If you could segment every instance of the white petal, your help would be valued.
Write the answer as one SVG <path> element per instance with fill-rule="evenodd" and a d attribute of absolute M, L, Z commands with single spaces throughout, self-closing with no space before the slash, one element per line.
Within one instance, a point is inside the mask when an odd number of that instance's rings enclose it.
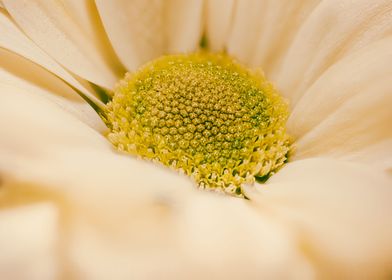
<path fill-rule="evenodd" d="M 360 150 L 340 156 L 341 159 L 359 162 L 365 163 L 370 165 L 381 170 L 385 170 L 392 174 L 392 139 L 390 138 L 385 140 L 374 143 L 376 144 L 368 145 Z"/>
<path fill-rule="evenodd" d="M 242 277 L 249 279 L 311 279 L 312 270 L 304 257 L 298 253 L 295 242 L 283 227 L 278 225 L 265 216 L 260 217 L 246 201 L 196 192 L 189 196 L 178 196 L 168 195 L 169 200 L 147 204 L 138 204 L 139 208 L 129 212 L 128 217 L 119 220 L 115 217 L 99 225 L 88 217 L 79 215 L 71 225 L 70 236 L 70 257 L 76 266 L 76 275 L 83 275 L 90 279 L 105 279 L 113 277 L 117 279 L 204 279 L 208 278 L 221 279 L 238 279 Z"/>
<path fill-rule="evenodd" d="M 375 88 L 380 88 L 384 91 L 392 90 L 392 85 L 389 81 L 392 74 L 392 70 L 389 63 L 392 59 L 392 37 L 389 37 L 372 44 L 366 48 L 347 56 L 332 66 L 306 91 L 293 109 L 288 124 L 292 134 L 297 138 L 299 138 L 309 131 L 341 106 L 351 101 L 351 99 L 368 92 L 369 99 L 371 99 L 375 93 Z"/>
<path fill-rule="evenodd" d="M 290 98 L 292 104 L 295 104 L 309 86 L 325 71 L 332 65 L 347 55 L 364 47 L 371 43 L 392 33 L 392 20 L 391 16 L 392 6 L 392 2 L 388 0 L 379 0 L 375 1 L 361 0 L 357 1 L 345 0 L 333 0 L 331 1 L 323 1 L 314 9 L 309 17 L 303 24 L 293 40 L 293 42 L 281 64 L 281 68 L 272 78 L 280 88 L 285 96 Z"/>
<path fill-rule="evenodd" d="M 12 208 L 5 210 L 0 208 L 0 274 L 3 279 L 37 280 L 56 279 L 59 273 L 58 260 L 58 221 L 57 210 L 54 205 L 47 203 L 42 203 L 29 206 Z"/>
<path fill-rule="evenodd" d="M 132 0 L 134 1 L 117 0 L 111 1 L 97 0 L 96 3 L 104 25 L 109 37 L 116 52 L 125 66 L 130 70 L 135 70 L 142 64 L 159 56 L 169 53 L 191 51 L 197 48 L 201 32 L 202 1 L 198 0 L 184 1 L 177 1 L 173 0 L 167 1 L 158 0 L 152 1 Z"/>
<path fill-rule="evenodd" d="M 267 213 L 289 224 L 291 228 L 297 232 L 299 238 L 302 242 L 302 248 L 314 262 L 320 272 L 317 278 L 326 279 L 385 279 L 392 271 L 392 220 L 387 216 L 392 210 L 391 198 L 392 199 L 391 179 L 384 174 L 366 166 L 324 159 L 310 159 L 287 164 L 284 168 L 271 178 L 267 185 L 259 186 L 248 193 L 251 200 L 255 200 L 259 205 L 261 213 Z"/>
<path fill-rule="evenodd" d="M 232 26 L 228 42 L 228 52 L 235 56 L 248 65 L 261 67 L 269 77 L 285 52 L 289 46 L 294 36 L 302 23 L 312 11 L 319 1 L 317 0 L 295 1 L 281 1 L 269 0 L 263 1 L 249 0 L 243 1 L 236 1 L 234 17 L 231 26 Z"/>
<path fill-rule="evenodd" d="M 0 32 L 3 36 L 0 36 L 0 47 L 1 47 L 20 55 L 38 64 L 54 74 L 79 91 L 95 103 L 98 104 L 103 104 L 93 95 L 70 74 L 59 65 L 25 36 L 15 25 L 9 17 L 4 13 L 0 11 Z"/>
<path fill-rule="evenodd" d="M 392 58 L 392 36 L 373 44 L 352 55 L 346 57 L 328 69 L 303 96 L 294 108 L 288 122 L 288 127 L 292 135 L 299 140 L 296 143 L 298 150 L 296 157 L 300 158 L 319 155 L 342 156 L 352 155 L 361 151 L 369 146 L 392 138 L 390 127 L 392 100 L 390 93 L 392 89 L 390 79 L 392 72 L 389 62 Z M 385 146 L 385 153 L 387 157 L 391 152 L 392 147 Z M 383 161 L 386 157 L 379 153 L 379 160 Z"/>
<path fill-rule="evenodd" d="M 88 125 L 97 131 L 102 132 L 106 131 L 106 127 L 94 109 L 72 89 L 61 80 L 52 74 L 35 64 L 13 53 L 0 49 L 0 55 L 2 58 L 0 65 L 0 85 L 10 85 L 33 93 L 49 99 L 59 105 L 64 109 L 75 116 Z"/>
<path fill-rule="evenodd" d="M 249 64 L 253 66 L 261 67 L 265 72 L 268 77 L 274 78 L 275 74 L 282 62 L 284 56 L 291 44 L 295 36 L 303 23 L 311 14 L 320 2 L 320 0 L 285 1 L 268 0 L 266 1 L 266 17 L 263 22 L 262 31 L 254 40 L 254 53 L 251 57 Z"/>
<path fill-rule="evenodd" d="M 86 29 L 80 26 L 80 22 L 74 19 L 78 17 L 74 15 L 72 9 L 60 2 L 32 0 L 10 1 L 6 0 L 4 3 L 7 10 L 19 26 L 38 46 L 52 57 L 59 63 L 77 75 L 103 87 L 112 88 L 119 77 L 106 61 L 105 55 L 100 51 L 102 47 L 96 47 L 93 35 Z M 88 8 L 94 9 L 93 6 Z"/>
<path fill-rule="evenodd" d="M 164 27 L 163 10 L 165 3 L 162 1 L 127 1 L 115 0 L 111 1 L 101 0 L 96 0 L 96 4 L 106 30 L 112 44 L 117 54 L 128 70 L 135 70 L 142 64 L 164 53 Z"/>
<path fill-rule="evenodd" d="M 84 203 L 90 202 L 102 212 L 104 204 L 117 206 L 112 209 L 121 209 L 121 205 L 128 207 L 129 203 L 133 200 L 142 202 L 143 195 L 149 199 L 151 192 L 157 193 L 159 189 L 164 190 L 189 190 L 191 182 L 176 173 L 132 157 L 118 154 L 112 148 L 110 143 L 100 134 L 50 101 L 32 93 L 28 93 L 13 87 L 2 86 L 1 90 L 2 100 L 0 104 L 0 126 L 2 133 L 0 140 L 0 170 L 8 175 L 23 181 L 31 182 L 45 186 L 55 186 L 57 191 Z"/>
<path fill-rule="evenodd" d="M 208 278 L 212 275 L 218 279 L 313 279 L 313 270 L 304 256 L 300 251 L 299 245 L 287 227 L 276 222 L 275 218 L 266 213 L 262 214 L 258 213 L 249 202 L 238 198 L 217 197 L 202 195 L 186 202 L 186 207 L 181 211 L 183 220 L 180 230 L 184 256 L 190 258 L 184 264 L 196 279 Z M 280 269 L 285 266 L 285 270 Z"/>
<path fill-rule="evenodd" d="M 99 14 L 95 3 L 91 0 L 63 0 L 62 3 L 68 12 L 69 10 L 72 15 L 72 18 L 77 22 L 78 26 L 82 26 L 89 36 L 89 39 L 91 39 L 94 46 L 100 53 L 104 61 L 117 76 L 121 76 L 125 73 L 125 69 L 123 65 L 122 65 L 114 51 L 109 39 L 104 28 Z"/>
<path fill-rule="evenodd" d="M 169 2 L 169 6 L 165 10 L 165 21 L 167 37 L 167 47 L 166 51 L 169 53 L 188 52 L 196 51 L 199 45 L 202 33 L 203 17 L 203 0 L 190 0 L 186 1 L 178 0 L 171 0 L 164 3 Z"/>
<path fill-rule="evenodd" d="M 250 64 L 252 55 L 256 46 L 256 42 L 255 38 L 257 38 L 265 25 L 266 13 L 267 13 L 266 2 L 254 0 L 248 0 L 244 1 L 236 1 L 234 8 L 234 14 L 232 20 L 227 43 L 227 49 L 230 54 L 247 64 Z"/>
<path fill-rule="evenodd" d="M 2 149 L 4 154 L 8 153 L 18 155 L 37 155 L 41 153 L 42 156 L 48 153 L 53 149 L 60 149 L 62 146 L 71 148 L 84 147 L 108 149 L 108 144 L 104 137 L 94 130 L 64 110 L 58 105 L 39 95 L 32 92 L 28 92 L 16 87 L 5 85 L 0 85 L 1 102 L 0 119 L 2 134 L 0 141 L 0 149 Z"/>
<path fill-rule="evenodd" d="M 171 278 L 178 274 L 185 275 L 196 266 L 195 277 L 205 276 L 200 268 L 207 267 L 206 273 L 213 271 L 219 276 L 229 279 L 242 273 L 254 278 L 261 274 L 268 276 L 276 274 L 299 279 L 309 279 L 313 271 L 306 260 L 298 251 L 297 245 L 285 228 L 253 212 L 252 207 L 242 200 L 200 193 L 192 188 L 190 182 L 182 176 L 150 164 L 140 162 L 128 156 L 121 156 L 113 152 L 107 143 L 95 132 L 48 101 L 33 94 L 3 89 L 0 113 L 0 126 L 3 133 L 0 142 L 0 170 L 4 176 L 38 184 L 61 197 L 68 206 L 67 230 L 69 238 L 65 244 L 70 249 L 64 252 L 70 262 L 66 266 L 73 269 L 72 274 L 99 279 L 115 275 L 117 279 L 139 276 L 159 276 Z M 192 241 L 201 246 L 189 246 Z M 260 259 L 260 251 L 265 255 Z M 218 245 L 211 247 L 211 242 Z M 230 270 L 225 266 L 230 263 Z M 217 233 L 212 235 L 206 232 Z"/>
<path fill-rule="evenodd" d="M 386 81 L 374 86 L 372 90 L 366 91 L 354 97 L 340 107 L 317 126 L 301 138 L 295 143 L 297 150 L 295 158 L 302 158 L 314 156 L 327 156 L 335 158 L 358 152 L 370 146 L 392 138 L 392 132 L 390 128 L 390 121 L 392 118 L 392 112 L 390 109 L 392 106 L 392 96 L 390 93 L 390 84 Z M 389 147 L 385 152 L 389 155 L 392 147 Z"/>
<path fill-rule="evenodd" d="M 234 13 L 235 0 L 215 0 L 211 1 L 206 1 L 206 33 L 208 44 L 208 48 L 214 51 L 222 51 L 225 49 L 228 35 L 230 31 Z"/>

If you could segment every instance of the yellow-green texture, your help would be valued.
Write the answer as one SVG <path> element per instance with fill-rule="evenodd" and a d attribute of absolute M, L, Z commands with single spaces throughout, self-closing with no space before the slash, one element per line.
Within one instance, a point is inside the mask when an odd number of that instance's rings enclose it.
<path fill-rule="evenodd" d="M 288 114 L 287 105 L 260 71 L 249 71 L 226 55 L 200 52 L 195 54 L 165 56 L 149 63 L 135 73 L 127 73 L 125 77 L 116 87 L 115 93 L 104 114 L 104 118 L 110 131 L 107 137 L 119 150 L 164 164 L 191 176 L 200 187 L 220 190 L 242 196 L 241 185 L 255 182 L 255 176 L 265 178 L 271 175 L 286 162 L 290 146 L 289 138 L 286 133 L 285 125 Z"/>

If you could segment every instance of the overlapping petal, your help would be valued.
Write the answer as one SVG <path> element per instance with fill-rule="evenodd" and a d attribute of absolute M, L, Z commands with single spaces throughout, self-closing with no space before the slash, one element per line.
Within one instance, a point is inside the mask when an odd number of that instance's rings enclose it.
<path fill-rule="evenodd" d="M 236 0 L 216 0 L 214 1 L 206 1 L 205 6 L 205 10 L 206 15 L 205 22 L 206 37 L 209 49 L 217 52 L 222 51 L 226 49 L 226 43 L 228 39 L 231 29 L 232 22 L 235 11 Z"/>
<path fill-rule="evenodd" d="M 193 51 L 197 50 L 202 30 L 202 23 L 203 1 L 199 0 L 181 1 L 176 0 L 164 1 L 159 0 L 149 1 L 136 0 L 130 1 L 117 0 L 113 1 L 97 0 L 96 2 L 106 30 L 116 52 L 125 66 L 130 70 L 135 70 L 142 64 L 164 54 Z"/>
<path fill-rule="evenodd" d="M 392 88 L 390 81 L 392 70 L 389 62 L 392 58 L 392 38 L 389 37 L 378 41 L 359 51 L 347 56 L 329 68 L 303 95 L 294 108 L 288 123 L 288 127 L 293 136 L 297 139 L 297 153 L 296 158 L 310 157 L 320 155 L 326 155 L 337 158 L 350 156 L 357 159 L 365 159 L 367 154 L 371 156 L 371 152 L 365 153 L 362 150 L 392 139 L 392 132 L 390 127 L 392 100 L 391 92 Z M 378 157 L 372 157 L 375 163 L 390 158 L 392 147 L 385 146 L 384 154 L 378 153 Z M 392 166 L 384 166 L 389 169 Z M 358 153 L 362 155 L 354 156 Z"/>
<path fill-rule="evenodd" d="M 60 272 L 58 239 L 59 235 L 59 222 L 56 209 L 51 203 L 42 203 L 10 209 L 0 211 L 0 274 L 3 279 L 19 279 L 48 280 L 57 278 Z"/>
<path fill-rule="evenodd" d="M 314 158 L 316 159 L 302 160 L 287 164 L 281 171 L 271 178 L 267 185 L 260 185 L 255 189 L 249 189 L 248 197 L 256 202 L 262 214 L 266 213 L 288 224 L 297 235 L 302 249 L 313 262 L 318 272 L 317 279 L 386 279 L 392 271 L 392 223 L 387 214 L 392 211 L 392 200 L 391 178 L 382 172 L 364 165 L 341 162 L 337 160 Z"/>
<path fill-rule="evenodd" d="M 1 86 L 2 100 L 0 107 L 0 127 L 3 132 L 0 141 L 0 170 L 6 175 L 20 180 L 48 186 L 55 186 L 66 195 L 70 195 L 82 200 L 96 196 L 101 198 L 100 202 L 115 203 L 117 207 L 107 208 L 120 209 L 118 199 L 122 198 L 129 202 L 130 196 L 134 199 L 141 199 L 141 194 L 155 192 L 159 186 L 169 191 L 171 187 L 184 189 L 192 183 L 181 176 L 149 163 L 115 153 L 105 138 L 98 132 L 65 111 L 58 105 L 38 95 L 10 86 Z M 110 194 L 114 195 L 116 199 L 110 200 Z M 126 192 L 121 197 L 117 192 Z M 153 172 L 155 176 L 150 176 Z"/>
<path fill-rule="evenodd" d="M 99 28 L 90 29 L 82 24 L 86 22 L 86 18 L 95 23 L 94 26 L 99 25 L 94 5 L 89 4 L 89 1 L 78 1 L 83 3 L 65 5 L 58 1 L 23 1 L 7 1 L 3 1 L 6 8 L 21 29 L 43 50 L 47 53 L 59 63 L 77 75 L 105 88 L 111 89 L 117 80 L 121 75 L 121 67 L 115 64 L 115 60 L 108 49 L 104 47 L 104 36 L 98 34 Z M 99 43 L 99 48 L 95 45 Z"/>
<path fill-rule="evenodd" d="M 111 276 L 120 279 L 129 279 L 129 277 L 137 279 L 199 279 L 203 278 L 226 279 L 237 279 L 243 277 L 247 279 L 273 278 L 278 277 L 285 279 L 312 279 L 313 271 L 307 260 L 297 249 L 295 241 L 283 226 L 276 223 L 266 216 L 260 217 L 246 201 L 212 194 L 195 192 L 191 196 L 178 198 L 172 197 L 161 205 L 145 205 L 123 222 L 114 225 L 107 223 L 96 226 L 84 217 L 76 218 L 72 223 L 70 247 L 70 254 L 75 260 L 77 276 L 92 279 L 106 279 Z"/>
<path fill-rule="evenodd" d="M 0 47 L 15 53 L 43 67 L 58 77 L 97 104 L 100 102 L 90 91 L 61 66 L 38 47 L 29 39 L 20 30 L 13 22 L 11 18 L 4 12 L 0 10 L 0 30 L 2 35 L 0 38 Z M 4 58 L 4 64 L 7 64 L 6 58 Z"/>
<path fill-rule="evenodd" d="M 230 27 L 229 34 L 225 42 L 229 53 L 248 65 L 263 68 L 269 78 L 274 77 L 274 73 L 279 68 L 283 56 L 287 51 L 293 39 L 304 22 L 311 14 L 320 1 L 318 0 L 294 1 L 289 2 L 280 0 L 276 1 L 272 0 L 263 1 L 253 0 L 247 0 L 243 1 L 235 1 L 234 6 L 235 7 L 230 25 L 225 25 Z M 216 12 L 217 17 L 220 13 Z M 211 38 L 212 42 L 216 39 Z"/>
<path fill-rule="evenodd" d="M 93 279 L 171 279 L 175 278 L 270 279 L 382 279 L 392 274 L 392 224 L 387 214 L 392 212 L 391 180 L 382 170 L 392 170 L 392 136 L 390 126 L 392 102 L 389 83 L 391 50 L 391 1 L 301 1 L 224 1 L 206 2 L 206 33 L 212 50 L 226 50 L 249 65 L 263 67 L 294 105 L 288 125 L 297 142 L 294 160 L 270 179 L 266 185 L 246 189 L 249 201 L 196 191 L 186 177 L 162 168 L 115 152 L 103 136 L 104 126 L 92 109 L 86 109 L 64 84 L 37 66 L 9 52 L 1 51 L 0 94 L 0 179 L 6 182 L 0 202 L 20 200 L 16 205 L 3 203 L 0 226 L 7 224 L 7 231 L 0 231 L 1 240 L 11 239 L 18 242 L 0 243 L 0 274 L 32 279 L 52 279 L 57 272 L 68 278 Z M 86 92 L 83 86 L 59 64 L 81 77 L 107 88 L 111 87 L 123 69 L 109 45 L 128 69 L 133 70 L 143 63 L 164 53 L 185 52 L 197 49 L 203 26 L 203 1 L 96 1 L 97 11 L 92 1 L 41 2 L 4 0 L 5 6 L 18 25 L 39 47 L 33 45 L 4 13 L 0 13 L 1 46 L 46 68 L 78 90 Z M 330 159 L 301 159 L 318 156 L 364 162 L 367 166 Z M 36 220 L 41 230 L 28 235 L 23 229 L 30 226 Z M 14 69 L 9 61 L 19 62 L 22 67 Z M 24 266 L 26 271 L 10 269 Z"/>
<path fill-rule="evenodd" d="M 191 270 L 195 279 L 215 273 L 217 277 L 235 278 L 241 275 L 256 279 L 261 275 L 268 277 L 278 274 L 284 277 L 294 275 L 300 279 L 308 279 L 313 272 L 306 259 L 297 249 L 295 241 L 285 227 L 276 223 L 266 216 L 261 219 L 246 201 L 214 194 L 202 193 L 192 188 L 189 180 L 175 173 L 151 164 L 115 154 L 103 137 L 53 103 L 37 95 L 7 86 L 2 86 L 1 121 L 0 126 L 5 132 L 0 141 L 0 167 L 4 181 L 19 181 L 19 188 L 25 188 L 23 182 L 36 185 L 30 192 L 46 201 L 54 202 L 66 220 L 62 230 L 68 234 L 55 246 L 60 246 L 62 259 L 58 261 L 67 267 L 67 273 L 73 277 L 103 279 L 114 275 L 119 279 L 151 277 L 172 278 L 179 275 L 187 276 Z M 9 250 L 15 254 L 15 259 L 18 264 L 25 258 L 30 259 L 30 252 L 19 252 L 11 246 Z M 45 269 L 53 269 L 57 264 L 48 265 Z M 16 188 L 11 183 L 3 188 Z M 22 199 L 28 192 L 19 192 Z M 202 258 L 199 254 L 205 254 L 209 258 Z M 117 265 L 125 262 L 133 265 Z M 238 254 L 228 254 L 234 250 Z M 259 258 L 262 251 L 264 258 Z M 282 271 L 281 266 L 287 267 Z M 154 266 L 152 270 L 146 268 Z"/>
<path fill-rule="evenodd" d="M 279 68 L 271 75 L 271 79 L 275 82 L 282 91 L 282 93 L 290 99 L 291 104 L 295 105 L 299 99 L 310 86 L 330 67 L 346 56 L 370 44 L 391 34 L 392 30 L 392 19 L 391 17 L 392 5 L 391 1 L 385 0 L 370 1 L 364 0 L 357 1 L 345 0 L 336 0 L 332 1 L 323 1 L 315 8 L 300 28 L 293 39 L 290 46 L 285 54 Z"/>
<path fill-rule="evenodd" d="M 0 55 L 2 59 L 0 71 L 0 85 L 6 85 L 13 86 L 20 89 L 23 89 L 51 100 L 76 117 L 97 131 L 103 132 L 107 129 L 95 111 L 87 102 L 65 83 L 60 79 L 51 73 L 34 63 L 6 50 L 0 49 Z M 4 96 L 1 91 L 0 96 Z"/>

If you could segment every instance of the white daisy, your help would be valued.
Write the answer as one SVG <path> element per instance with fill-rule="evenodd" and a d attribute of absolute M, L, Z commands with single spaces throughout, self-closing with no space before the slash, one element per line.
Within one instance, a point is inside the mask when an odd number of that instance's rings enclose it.
<path fill-rule="evenodd" d="M 113 1 L 77 1 L 1 0 L 0 5 L 0 88 L 0 277 L 6 279 L 369 279 L 388 279 L 392 274 L 392 223 L 388 216 L 392 211 L 392 140 L 391 119 L 392 3 L 387 0 L 269 1 L 265 0 Z M 197 52 L 202 38 L 206 38 L 208 51 L 225 51 L 249 68 L 261 67 L 267 77 L 290 102 L 287 131 L 294 138 L 295 152 L 290 161 L 264 184 L 243 185 L 243 191 L 249 200 L 198 190 L 187 176 L 159 165 L 117 152 L 106 137 L 108 129 L 91 105 L 103 107 L 126 71 L 135 72 L 144 64 L 163 55 Z"/>

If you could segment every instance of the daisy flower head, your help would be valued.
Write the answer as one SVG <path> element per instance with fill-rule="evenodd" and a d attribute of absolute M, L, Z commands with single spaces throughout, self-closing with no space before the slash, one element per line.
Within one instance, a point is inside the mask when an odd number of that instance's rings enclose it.
<path fill-rule="evenodd" d="M 392 109 L 392 66 L 392 2 L 385 0 L 272 1 L 264 0 L 191 0 L 187 1 L 89 0 L 78 1 L 0 0 L 0 277 L 6 279 L 387 279 L 392 276 L 392 223 L 388 216 L 392 211 Z"/>

